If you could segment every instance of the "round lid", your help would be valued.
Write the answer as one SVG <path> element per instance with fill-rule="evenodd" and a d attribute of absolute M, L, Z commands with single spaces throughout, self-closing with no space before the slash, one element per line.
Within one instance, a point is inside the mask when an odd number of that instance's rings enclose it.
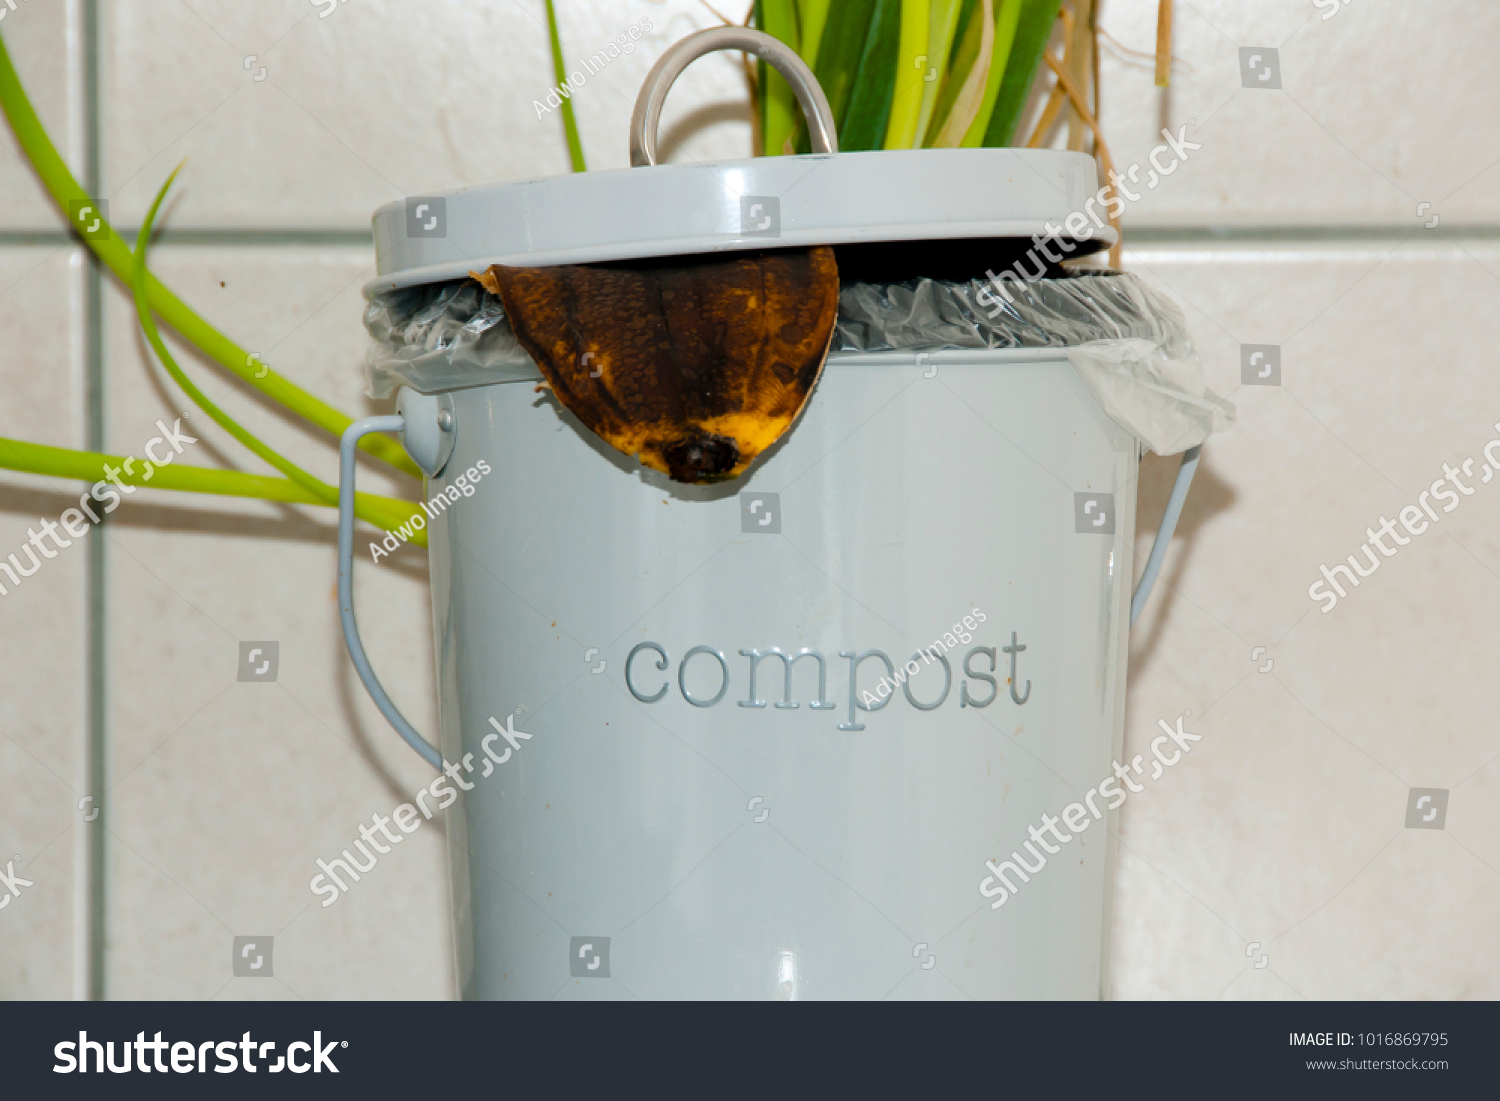
<path fill-rule="evenodd" d="M 366 294 L 459 278 L 493 264 L 545 266 L 782 247 L 975 238 L 1028 238 L 1049 233 L 1085 243 L 1087 253 L 1114 245 L 1117 235 L 1104 221 L 1103 203 L 1096 202 L 1083 227 L 1074 216 L 1075 232 L 1063 227 L 1070 215 L 1082 215 L 1099 188 L 1094 159 L 1080 152 L 1008 148 L 892 150 L 771 157 L 707 164 L 666 164 L 471 187 L 393 202 L 378 209 L 373 220 L 379 276 L 365 287 Z"/>

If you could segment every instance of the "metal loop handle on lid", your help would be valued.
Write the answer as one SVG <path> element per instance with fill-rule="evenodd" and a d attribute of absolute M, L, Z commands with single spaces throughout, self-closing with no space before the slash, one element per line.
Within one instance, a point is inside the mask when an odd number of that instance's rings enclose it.
<path fill-rule="evenodd" d="M 708 53 L 726 50 L 739 50 L 759 57 L 783 76 L 794 91 L 807 121 L 812 152 L 821 154 L 838 152 L 838 145 L 831 108 L 814 74 L 792 49 L 771 35 L 748 28 L 723 26 L 697 32 L 679 41 L 666 51 L 649 72 L 636 101 L 630 126 L 630 156 L 632 166 L 651 166 L 657 163 L 657 136 L 662 108 L 672 85 L 689 64 Z"/>

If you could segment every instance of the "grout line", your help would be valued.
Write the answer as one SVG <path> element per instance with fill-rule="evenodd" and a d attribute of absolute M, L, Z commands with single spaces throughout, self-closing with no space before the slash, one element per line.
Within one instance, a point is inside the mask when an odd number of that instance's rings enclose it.
<path fill-rule="evenodd" d="M 87 431 L 87 327 L 82 316 L 87 293 L 88 267 L 85 249 L 73 249 L 69 259 L 68 291 L 70 442 L 85 442 Z M 76 829 L 74 848 L 73 902 L 71 927 L 73 954 L 71 994 L 73 1000 L 89 999 L 92 951 L 90 900 L 92 896 L 92 841 L 88 828 Z M 82 0 L 68 0 L 64 17 L 67 38 L 65 61 L 68 113 L 67 163 L 77 166 L 85 161 L 85 102 Z M 74 783 L 80 796 L 90 787 L 90 737 L 86 684 L 89 650 L 90 610 L 86 600 L 89 559 L 85 556 L 85 600 L 81 602 L 76 624 L 84 673 L 79 699 L 82 721 L 76 732 Z"/>
<path fill-rule="evenodd" d="M 106 778 L 107 740 L 107 640 L 106 539 L 100 538 L 88 541 L 87 595 L 88 639 L 87 643 L 88 791 L 103 794 Z M 86 312 L 86 448 L 95 451 L 105 451 L 104 366 L 101 263 L 91 250 L 87 255 L 85 304 Z M 87 999 L 106 999 L 106 831 L 108 807 L 99 806 L 98 828 L 88 831 L 88 954 Z M 83 18 L 85 113 L 85 186 L 91 194 L 99 195 L 102 178 L 100 120 L 98 0 L 84 0 Z"/>
<path fill-rule="evenodd" d="M 1403 241 L 1423 225 L 1418 219 L 1402 222 L 1369 224 L 1259 225 L 1225 226 L 1201 225 L 1167 226 L 1125 226 L 1122 235 L 1126 249 L 1136 245 L 1190 244 L 1374 243 Z M 1500 240 L 1500 223 L 1456 223 L 1444 226 L 1446 233 L 1472 240 Z"/>
<path fill-rule="evenodd" d="M 163 246 L 193 247 L 212 246 L 218 247 L 329 246 L 374 248 L 373 231 L 368 229 L 312 229 L 285 227 L 246 228 L 214 227 L 176 229 L 170 227 L 154 232 L 153 249 Z M 81 242 L 67 230 L 41 229 L 0 229 L 0 247 L 57 247 Z M 114 227 L 119 236 L 132 246 L 139 235 L 139 227 Z"/>
<path fill-rule="evenodd" d="M 154 234 L 153 247 L 170 246 L 188 247 L 197 246 L 242 247 L 291 246 L 313 247 L 334 246 L 374 248 L 374 236 L 372 228 L 345 228 L 315 229 L 288 227 L 267 227 L 253 228 L 213 227 L 173 229 L 169 227 Z M 133 243 L 138 237 L 139 227 L 116 231 Z"/>
<path fill-rule="evenodd" d="M 1268 225 L 1221 226 L 1207 225 L 1167 226 L 1126 226 L 1126 246 L 1257 244 L 1349 244 L 1402 242 L 1412 235 L 1413 225 L 1405 222 L 1380 224 Z M 207 226 L 190 228 L 162 228 L 156 235 L 155 246 L 200 247 L 375 247 L 372 229 L 352 227 L 314 228 L 278 226 L 254 227 Z M 79 241 L 70 231 L 57 229 L 0 229 L 0 247 L 58 247 Z M 1443 225 L 1442 244 L 1457 240 L 1500 241 L 1500 224 L 1487 223 Z M 124 241 L 134 242 L 140 227 L 114 227 Z"/>

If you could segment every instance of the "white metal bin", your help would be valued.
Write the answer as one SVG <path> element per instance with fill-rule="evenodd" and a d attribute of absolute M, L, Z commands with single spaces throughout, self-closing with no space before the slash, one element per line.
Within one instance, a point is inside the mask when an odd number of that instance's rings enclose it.
<path fill-rule="evenodd" d="M 740 480 L 713 487 L 680 486 L 613 451 L 535 387 L 542 375 L 528 362 L 401 391 L 407 446 L 431 472 L 430 561 L 441 717 L 439 748 L 462 795 L 447 816 L 462 991 L 470 998 L 1097 998 L 1104 986 L 1113 846 L 1107 814 L 1038 850 L 1027 827 L 1059 812 L 1109 773 L 1121 750 L 1139 440 L 1106 412 L 1057 341 L 1034 347 L 835 350 L 799 422 Z M 1096 189 L 1093 161 L 1077 153 L 986 149 L 838 154 L 640 168 L 478 188 L 436 196 L 444 234 L 412 234 L 412 200 L 375 215 L 380 274 L 368 295 L 453 280 L 490 263 L 549 265 L 816 244 L 889 246 L 934 259 L 985 240 L 1000 256 L 1083 208 Z M 1000 902 L 985 866 L 1016 851 L 1030 867 Z M 1090 226 L 1083 252 L 1109 245 L 1112 231 Z"/>

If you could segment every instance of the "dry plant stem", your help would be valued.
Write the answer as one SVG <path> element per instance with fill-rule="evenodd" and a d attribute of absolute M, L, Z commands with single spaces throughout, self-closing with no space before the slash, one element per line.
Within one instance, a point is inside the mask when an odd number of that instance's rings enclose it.
<path fill-rule="evenodd" d="M 1089 38 L 1091 49 L 1091 61 L 1093 81 L 1093 111 L 1095 118 L 1102 118 L 1101 101 L 1100 63 L 1101 59 L 1098 29 L 1098 9 L 1097 4 L 1091 21 Z"/>
<path fill-rule="evenodd" d="M 1093 0 L 1073 0 L 1075 7 L 1075 21 L 1072 29 L 1069 71 L 1080 93 L 1091 86 L 1093 81 L 1092 64 L 1093 52 L 1092 33 L 1095 5 Z M 1085 140 L 1091 129 L 1084 118 L 1084 113 L 1087 109 L 1087 95 L 1081 95 L 1083 103 L 1070 111 L 1068 149 L 1082 152 L 1085 147 Z"/>
<path fill-rule="evenodd" d="M 1059 113 L 1067 99 L 1066 92 L 1058 82 L 1053 88 L 1040 114 L 1035 128 L 1027 144 L 1027 148 L 1039 148 L 1043 145 L 1047 135 L 1055 124 Z"/>
<path fill-rule="evenodd" d="M 733 25 L 730 20 L 721 13 L 711 4 L 706 0 L 700 0 L 700 3 L 716 18 L 726 25 Z M 748 15 L 746 25 L 748 25 L 749 17 Z"/>
<path fill-rule="evenodd" d="M 1073 109 L 1079 113 L 1092 132 L 1095 140 L 1095 152 L 1107 180 L 1113 175 L 1114 168 L 1108 148 L 1097 121 L 1073 78 L 1051 54 L 1044 53 L 1043 58 L 1053 70 L 1069 98 Z M 1121 243 L 1117 242 L 1110 250 L 1111 267 L 1119 268 Z M 1120 225 L 1118 217 L 1111 211 L 1109 219 L 1111 225 L 1119 235 Z M 1109 186 L 1114 190 L 1112 181 Z"/>
<path fill-rule="evenodd" d="M 1059 81 L 1054 86 L 1040 115 L 1033 133 L 1027 144 L 1028 148 L 1039 148 L 1043 146 L 1057 120 L 1058 115 L 1067 98 L 1066 91 Z M 1064 4 L 1059 10 L 1059 18 L 1063 24 L 1063 66 L 1068 67 L 1073 46 L 1073 34 L 1074 18 L 1070 8 Z"/>
<path fill-rule="evenodd" d="M 1106 30 L 1101 27 L 1096 29 L 1096 41 L 1108 41 L 1126 64 L 1130 63 L 1129 58 L 1141 59 L 1150 67 L 1154 67 L 1156 54 L 1134 49 L 1126 46 Z M 1196 72 L 1192 65 L 1174 53 L 1170 60 L 1173 72 L 1180 68 L 1190 75 Z"/>
<path fill-rule="evenodd" d="M 1061 10 L 1067 14 L 1065 29 L 1064 46 L 1061 62 L 1070 73 L 1074 70 L 1075 34 L 1078 22 L 1076 7 L 1077 0 L 1063 0 Z M 1073 149 L 1072 140 L 1077 128 L 1076 113 L 1068 100 L 1063 113 L 1063 123 L 1066 129 L 1064 136 L 1064 148 Z M 1058 87 L 1063 87 L 1060 81 Z M 1050 59 L 1048 63 L 1052 68 Z"/>
<path fill-rule="evenodd" d="M 742 55 L 743 71 L 749 99 L 751 120 L 751 145 L 752 155 L 760 155 L 764 144 L 762 114 L 758 107 L 759 103 L 759 83 L 757 67 L 748 55 Z"/>
<path fill-rule="evenodd" d="M 1172 60 L 1171 53 L 1173 7 L 1173 0 L 1159 0 L 1155 65 L 1155 83 L 1157 87 L 1169 87 Z"/>

